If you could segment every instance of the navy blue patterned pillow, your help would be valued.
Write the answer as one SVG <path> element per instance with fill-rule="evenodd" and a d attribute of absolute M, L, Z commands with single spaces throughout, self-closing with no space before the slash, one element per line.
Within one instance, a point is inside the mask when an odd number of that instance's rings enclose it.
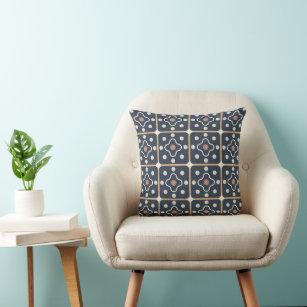
<path fill-rule="evenodd" d="M 143 216 L 160 215 L 174 216 L 181 215 L 210 215 L 217 214 L 232 215 L 239 214 L 242 206 L 239 184 L 239 171 L 238 162 L 240 135 L 242 123 L 246 109 L 240 108 L 232 111 L 203 115 L 166 115 L 134 110 L 130 112 L 135 126 L 139 143 L 142 185 L 139 208 L 139 214 Z"/>

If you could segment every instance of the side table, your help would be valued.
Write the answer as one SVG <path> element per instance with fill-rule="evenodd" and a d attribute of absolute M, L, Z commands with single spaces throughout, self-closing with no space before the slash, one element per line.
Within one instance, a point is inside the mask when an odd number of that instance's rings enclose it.
<path fill-rule="evenodd" d="M 5 242 L 0 241 L 0 247 L 27 247 L 27 260 L 28 282 L 28 307 L 34 307 L 34 297 L 33 258 L 33 248 L 37 246 L 54 246 L 58 249 L 60 254 L 67 287 L 71 307 L 83 307 L 82 295 L 81 292 L 79 276 L 77 264 L 76 254 L 78 247 L 87 247 L 87 238 L 82 238 L 84 239 L 79 239 L 63 241 L 35 244 L 19 246 L 12 246 Z"/>

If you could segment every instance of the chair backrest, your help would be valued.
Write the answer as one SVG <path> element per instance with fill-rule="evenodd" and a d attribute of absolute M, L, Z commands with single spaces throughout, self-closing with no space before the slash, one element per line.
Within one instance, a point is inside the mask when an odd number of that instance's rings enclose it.
<path fill-rule="evenodd" d="M 139 163 L 140 159 L 136 132 L 129 111 L 133 109 L 157 113 L 170 114 L 205 114 L 232 110 L 239 107 L 245 107 L 247 111 L 242 126 L 239 157 L 239 164 L 240 188 L 242 197 L 243 207 L 243 212 L 248 213 L 248 206 L 244 205 L 247 201 L 248 170 L 249 164 L 262 155 L 268 152 L 274 152 L 269 136 L 258 112 L 249 98 L 242 94 L 232 92 L 216 91 L 152 91 L 140 95 L 130 104 L 122 117 L 115 133 L 110 147 L 104 162 L 110 164 L 120 172 L 126 190 L 128 211 L 130 215 L 137 213 L 139 198 L 141 187 L 141 177 Z"/>

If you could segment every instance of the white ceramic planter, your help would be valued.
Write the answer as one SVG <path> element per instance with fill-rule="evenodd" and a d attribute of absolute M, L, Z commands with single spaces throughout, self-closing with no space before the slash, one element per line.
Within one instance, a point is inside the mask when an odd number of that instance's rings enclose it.
<path fill-rule="evenodd" d="M 43 190 L 34 190 L 30 191 L 24 190 L 18 190 L 16 191 L 15 192 L 15 210 L 16 214 L 24 216 L 31 217 L 41 216 L 44 210 L 44 199 Z"/>

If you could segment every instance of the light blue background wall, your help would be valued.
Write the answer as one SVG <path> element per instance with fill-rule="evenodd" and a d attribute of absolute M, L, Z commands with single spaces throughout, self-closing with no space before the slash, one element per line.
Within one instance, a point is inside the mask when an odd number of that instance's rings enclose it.
<path fill-rule="evenodd" d="M 80 211 L 80 222 L 86 223 L 82 197 L 82 187 L 86 175 L 103 160 L 114 130 L 122 113 L 131 99 L 145 90 L 166 89 L 229 90 L 241 92 L 250 96 L 260 111 L 283 166 L 294 173 L 301 185 L 301 200 L 297 221 L 289 244 L 281 259 L 271 267 L 254 271 L 254 277 L 261 304 L 265 306 L 307 305 L 307 297 L 306 182 L 307 165 L 306 154 L 307 109 L 306 92 L 307 68 L 307 1 L 191 1 L 186 0 L 124 1 L 71 1 L 63 0 L 43 1 L 7 1 L 0 1 L 0 138 L 8 140 L 14 128 L 25 130 L 34 137 L 38 145 L 54 144 L 52 161 L 38 176 L 36 187 L 45 189 L 46 212 Z M 141 294 L 140 306 L 152 307 L 157 306 L 177 307 L 196 306 L 243 306 L 235 272 L 147 272 Z M 77 252 L 85 306 L 123 306 L 129 276 L 129 272 L 113 270 L 101 262 L 92 243 Z M 35 250 L 35 299 L 39 307 L 65 306 L 69 304 L 59 257 L 55 248 L 41 247 Z M 26 249 L 0 249 L 0 306 L 26 306 Z M 13 191 L 21 187 L 21 183 L 12 175 L 9 156 L 3 142 L 0 146 L 0 215 L 13 211 Z"/>

